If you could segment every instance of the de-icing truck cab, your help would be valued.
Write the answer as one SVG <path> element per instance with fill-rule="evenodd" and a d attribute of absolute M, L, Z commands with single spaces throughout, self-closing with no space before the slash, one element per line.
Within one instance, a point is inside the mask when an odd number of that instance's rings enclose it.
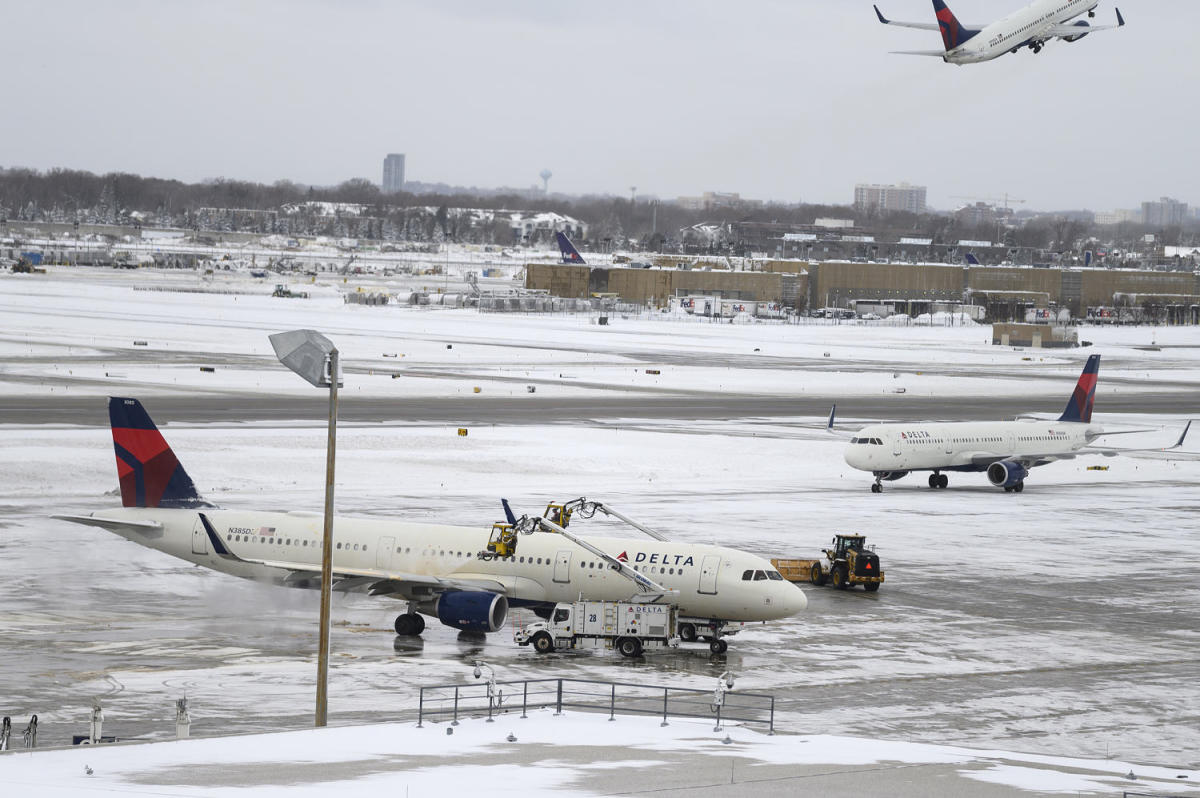
<path fill-rule="evenodd" d="M 646 650 L 678 646 L 676 606 L 665 604 L 627 602 L 579 601 L 556 604 L 548 620 L 531 623 L 516 632 L 513 639 L 520 645 L 531 645 L 539 653 L 550 653 L 558 649 L 616 649 L 625 657 L 638 657 Z"/>

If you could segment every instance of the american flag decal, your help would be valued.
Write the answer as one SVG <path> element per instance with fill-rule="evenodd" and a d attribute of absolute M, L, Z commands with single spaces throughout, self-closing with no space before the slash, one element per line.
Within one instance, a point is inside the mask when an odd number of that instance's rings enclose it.
<path fill-rule="evenodd" d="M 275 529 L 274 527 L 260 527 L 258 534 L 260 536 L 273 536 Z"/>

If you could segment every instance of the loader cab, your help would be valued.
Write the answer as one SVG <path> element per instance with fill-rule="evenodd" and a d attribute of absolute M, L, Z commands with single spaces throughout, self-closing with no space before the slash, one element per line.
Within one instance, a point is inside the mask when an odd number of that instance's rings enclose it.
<path fill-rule="evenodd" d="M 863 551 L 865 542 L 865 536 L 861 535 L 844 535 L 840 534 L 834 536 L 831 541 L 833 546 L 834 557 L 838 559 L 846 558 L 848 552 L 852 551 L 857 552 Z"/>

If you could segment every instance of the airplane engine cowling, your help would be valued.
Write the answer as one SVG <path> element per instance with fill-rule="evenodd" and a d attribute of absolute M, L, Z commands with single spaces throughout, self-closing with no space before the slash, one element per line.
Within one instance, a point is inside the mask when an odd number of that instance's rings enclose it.
<path fill-rule="evenodd" d="M 1024 480 L 1028 475 L 1028 470 L 1019 463 L 1011 461 L 998 461 L 990 465 L 987 470 L 987 476 L 992 485 L 998 487 L 1009 488 Z"/>
<path fill-rule="evenodd" d="M 437 617 L 442 624 L 465 631 L 494 632 L 502 628 L 507 615 L 508 607 L 507 599 L 502 595 L 484 591 L 447 591 L 438 597 L 435 608 Z"/>
<path fill-rule="evenodd" d="M 1078 35 L 1064 37 L 1064 40 L 1068 42 L 1076 42 L 1088 35 L 1089 31 L 1085 30 Z M 1078 27 L 1084 29 L 1091 28 L 1088 22 L 1081 20 L 1074 23 L 1073 27 Z"/>

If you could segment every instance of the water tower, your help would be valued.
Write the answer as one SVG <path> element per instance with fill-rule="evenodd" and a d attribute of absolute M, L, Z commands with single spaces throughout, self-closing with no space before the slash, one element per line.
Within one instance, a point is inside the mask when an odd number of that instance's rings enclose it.
<path fill-rule="evenodd" d="M 548 169 L 544 169 L 538 174 L 543 181 L 543 192 L 548 194 L 548 181 L 553 175 L 552 171 Z"/>

